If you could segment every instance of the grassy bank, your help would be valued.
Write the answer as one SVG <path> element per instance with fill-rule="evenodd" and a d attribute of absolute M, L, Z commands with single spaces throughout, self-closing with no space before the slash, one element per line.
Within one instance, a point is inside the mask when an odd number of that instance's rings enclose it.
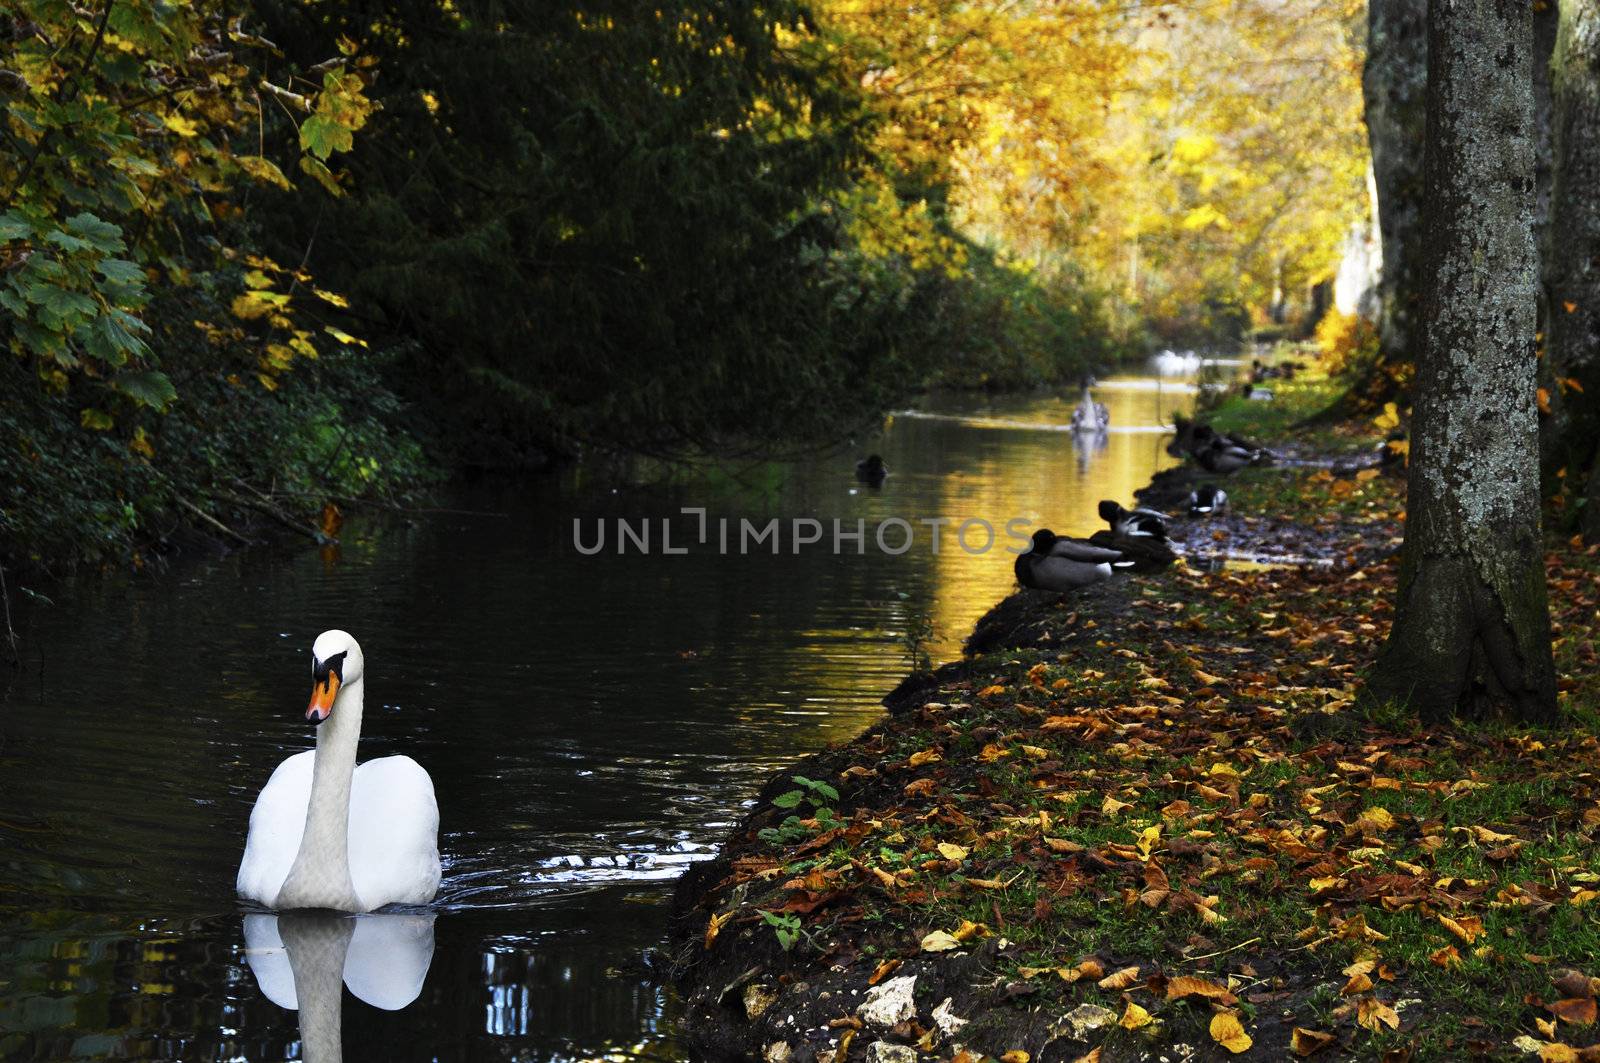
<path fill-rule="evenodd" d="M 1352 694 L 1387 629 L 1396 565 L 1369 548 L 1398 534 L 1404 481 L 1353 464 L 1250 470 L 1229 479 L 1236 520 L 1223 535 L 1248 535 L 1251 517 L 1288 519 L 1348 545 L 1356 566 L 1201 573 L 1179 568 L 1067 597 L 1021 592 L 980 622 L 967 659 L 898 691 L 882 724 L 773 781 L 717 862 L 697 869 L 680 887 L 675 963 L 689 1003 L 689 1033 L 711 1055 L 806 1059 L 1287 1059 L 1597 1058 L 1593 968 L 1600 953 L 1596 712 L 1600 699 L 1594 644 L 1600 557 L 1553 543 L 1549 560 L 1567 730 L 1484 727 L 1423 730 L 1400 709 L 1353 711 Z M 1280 387 L 1278 403 L 1227 406 L 1216 423 L 1260 436 L 1276 435 L 1296 407 L 1326 405 L 1328 384 L 1311 381 Z M 1368 452 L 1381 432 L 1364 424 L 1329 427 L 1315 445 Z"/>

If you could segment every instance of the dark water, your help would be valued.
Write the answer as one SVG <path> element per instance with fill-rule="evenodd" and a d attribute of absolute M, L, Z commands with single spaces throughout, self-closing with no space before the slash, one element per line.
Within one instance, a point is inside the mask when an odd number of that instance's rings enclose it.
<path fill-rule="evenodd" d="M 1102 385 L 1114 431 L 1098 444 L 1049 427 L 1067 423 L 1073 399 L 940 399 L 933 413 L 896 415 L 882 436 L 857 448 L 882 452 L 893 473 L 881 491 L 856 484 L 851 455 L 754 468 L 674 487 L 620 485 L 583 470 L 509 489 L 464 491 L 448 504 L 503 514 L 350 522 L 338 550 L 263 549 L 134 578 L 94 578 L 54 590 L 55 606 L 29 608 L 24 671 L 0 679 L 0 1057 L 23 1060 L 336 1058 L 393 1060 L 675 1058 L 673 999 L 646 978 L 638 958 L 661 940 L 671 881 L 687 862 L 705 857 L 768 775 L 806 753 L 859 732 L 907 666 L 907 634 L 929 624 L 933 659 L 953 657 L 972 622 L 1013 585 L 1004 523 L 1012 518 L 1086 535 L 1100 497 L 1124 499 L 1170 461 L 1154 428 L 1194 396 L 1181 382 L 1131 378 Z M 429 928 L 371 921 L 349 945 L 350 920 L 252 928 L 231 891 L 251 802 L 278 760 L 314 742 L 303 718 L 310 642 L 328 627 L 349 629 L 365 648 L 368 684 L 361 759 L 406 752 L 432 772 L 442 813 L 443 886 Z M 784 524 L 780 554 L 719 555 L 716 528 L 720 517 L 754 522 L 810 516 L 824 523 L 825 540 L 794 553 Z M 1002 536 L 990 552 L 973 557 L 949 539 L 933 554 L 923 518 L 988 519 Z M 427 971 L 414 1003 L 384 1011 L 338 985 L 409 970 Z M 651 517 L 651 554 L 615 554 L 615 520 Z M 877 551 L 873 528 L 896 516 L 912 525 L 918 540 L 899 557 Z M 866 553 L 832 553 L 832 518 L 867 522 Z M 572 543 L 575 516 L 588 543 L 607 520 L 607 553 L 585 558 Z M 703 546 L 685 506 L 708 508 L 709 543 Z M 316 1006 L 282 1008 L 282 978 Z M 672 518 L 676 555 L 661 553 L 660 519 Z"/>

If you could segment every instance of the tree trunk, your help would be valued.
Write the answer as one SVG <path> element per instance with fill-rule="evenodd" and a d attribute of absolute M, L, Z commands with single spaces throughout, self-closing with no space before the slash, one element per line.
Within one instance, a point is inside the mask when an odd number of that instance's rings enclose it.
<path fill-rule="evenodd" d="M 1371 677 L 1371 695 L 1407 699 L 1427 719 L 1504 703 L 1521 719 L 1550 719 L 1555 713 L 1555 686 L 1540 524 L 1534 343 L 1538 266 L 1534 237 L 1534 165 L 1531 6 L 1524 0 L 1432 0 L 1429 15 L 1425 218 L 1427 295 L 1413 426 L 1405 545 L 1394 629 Z"/>
<path fill-rule="evenodd" d="M 1382 359 L 1389 363 L 1414 360 L 1413 337 L 1423 298 L 1421 211 L 1424 197 L 1420 147 L 1424 136 L 1427 63 L 1427 0 L 1370 0 L 1368 11 L 1368 52 L 1363 75 L 1363 96 L 1375 184 L 1381 249 L 1381 271 L 1377 294 L 1377 318 Z"/>
<path fill-rule="evenodd" d="M 1544 426 L 1543 449 L 1547 474 L 1564 467 L 1572 478 L 1591 462 L 1600 438 L 1600 0 L 1563 0 L 1551 69 L 1553 172 L 1550 227 L 1545 247 L 1547 390 L 1552 411 Z M 1584 513 L 1585 530 L 1600 530 L 1599 517 Z M 1583 391 L 1571 390 L 1567 380 L 1576 380 Z"/>

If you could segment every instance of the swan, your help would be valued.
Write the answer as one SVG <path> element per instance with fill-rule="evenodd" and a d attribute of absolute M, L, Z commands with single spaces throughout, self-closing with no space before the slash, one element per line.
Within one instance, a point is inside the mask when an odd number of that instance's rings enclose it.
<path fill-rule="evenodd" d="M 353 916 L 326 912 L 252 913 L 244 916 L 245 960 L 264 996 L 281 1008 L 298 1011 L 304 1063 L 338 1063 L 342 1060 L 341 1031 L 341 985 L 366 1004 L 385 1010 L 398 1011 L 418 999 L 434 952 L 433 911 L 412 911 Z"/>
<path fill-rule="evenodd" d="M 318 726 L 316 747 L 283 760 L 260 793 L 251 814 L 245 850 L 235 886 L 239 896 L 276 910 L 318 908 L 361 913 L 392 903 L 425 904 L 435 897 L 442 876 L 437 840 L 439 818 L 431 777 L 409 756 L 391 756 L 356 765 L 364 696 L 364 659 L 360 647 L 349 633 L 332 629 L 318 636 L 312 649 L 314 686 L 305 718 Z"/>
<path fill-rule="evenodd" d="M 1084 378 L 1079 404 L 1074 408 L 1070 421 L 1070 430 L 1075 433 L 1091 434 L 1105 432 L 1110 424 L 1109 412 L 1105 404 L 1095 401 L 1090 390 L 1095 382 L 1093 376 Z"/>

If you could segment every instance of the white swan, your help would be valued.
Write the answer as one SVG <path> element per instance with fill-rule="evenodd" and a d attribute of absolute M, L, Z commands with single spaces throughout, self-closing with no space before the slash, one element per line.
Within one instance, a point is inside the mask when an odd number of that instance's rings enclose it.
<path fill-rule="evenodd" d="M 316 748 L 284 759 L 255 801 L 236 887 L 238 895 L 275 909 L 319 908 L 366 913 L 389 903 L 426 904 L 436 895 L 442 872 L 437 846 L 438 810 L 429 773 L 408 756 L 391 756 L 355 765 L 363 709 L 364 661 L 360 647 L 348 633 L 334 629 L 319 636 L 312 649 L 314 686 L 305 717 L 318 725 Z"/>

